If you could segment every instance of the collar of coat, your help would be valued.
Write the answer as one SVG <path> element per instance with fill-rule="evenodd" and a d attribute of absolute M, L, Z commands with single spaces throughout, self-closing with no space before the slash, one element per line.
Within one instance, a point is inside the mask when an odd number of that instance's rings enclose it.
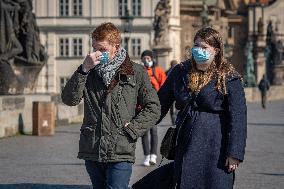
<path fill-rule="evenodd" d="M 111 82 L 108 87 L 108 93 L 110 93 L 115 87 L 118 83 L 119 82 L 119 78 L 124 75 L 125 76 L 130 75 L 134 75 L 134 71 L 133 64 L 130 59 L 128 54 L 127 54 L 125 59 L 123 63 L 122 63 L 115 76 L 111 81 Z"/>

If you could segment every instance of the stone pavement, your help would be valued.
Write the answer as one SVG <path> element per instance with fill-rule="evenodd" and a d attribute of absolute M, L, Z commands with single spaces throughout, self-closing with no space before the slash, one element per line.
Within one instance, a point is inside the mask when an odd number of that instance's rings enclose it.
<path fill-rule="evenodd" d="M 85 170 L 83 161 L 76 159 L 79 133 L 79 125 L 56 127 L 56 135 L 52 137 L 18 136 L 8 138 L 0 140 L 0 189 L 90 189 L 90 182 Z M 235 189 L 280 189 L 284 188 L 284 101 L 269 102 L 266 110 L 261 109 L 259 103 L 255 104 L 248 104 L 248 136 L 245 160 L 237 172 Z M 148 168 L 141 165 L 143 159 L 141 141 L 138 141 L 136 154 L 137 154 L 136 164 L 134 166 L 131 183 L 133 183 L 157 167 L 152 167 Z M 161 139 L 169 125 L 169 116 L 159 126 L 159 137 Z"/>

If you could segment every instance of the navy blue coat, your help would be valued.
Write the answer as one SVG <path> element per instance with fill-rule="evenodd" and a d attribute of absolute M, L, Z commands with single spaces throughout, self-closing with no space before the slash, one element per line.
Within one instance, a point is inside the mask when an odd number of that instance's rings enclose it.
<path fill-rule="evenodd" d="M 243 161 L 244 157 L 247 132 L 247 112 L 245 96 L 240 77 L 236 74 L 227 75 L 226 84 L 228 94 L 224 95 L 215 88 L 216 84 L 216 80 L 212 80 L 205 86 L 201 90 L 196 97 L 195 101 L 188 111 L 188 118 L 182 128 L 178 139 L 178 143 L 175 160 L 175 176 L 180 184 L 180 189 L 228 189 L 233 188 L 234 177 L 234 173 L 229 173 L 227 167 L 225 167 L 225 160 L 228 155 Z M 188 61 L 175 67 L 158 93 L 162 110 L 162 114 L 161 119 L 165 116 L 174 101 L 176 101 L 176 108 L 180 110 L 184 107 L 188 98 L 192 95 L 188 89 L 188 74 L 190 67 L 190 62 Z"/>

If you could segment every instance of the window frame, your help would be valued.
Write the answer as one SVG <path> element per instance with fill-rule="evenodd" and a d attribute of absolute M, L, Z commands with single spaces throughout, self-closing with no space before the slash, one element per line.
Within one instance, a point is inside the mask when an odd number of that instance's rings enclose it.
<path fill-rule="evenodd" d="M 141 54 L 142 45 L 141 41 L 142 42 L 141 38 L 131 38 L 131 55 L 134 57 L 139 57 Z"/>
<path fill-rule="evenodd" d="M 132 16 L 138 17 L 142 16 L 142 1 L 140 0 L 132 0 L 132 6 L 131 4 L 132 10 Z"/>
<path fill-rule="evenodd" d="M 70 16 L 70 10 L 69 12 L 70 4 L 69 0 L 60 0 L 59 3 L 59 16 L 61 16 L 65 17 Z"/>
<path fill-rule="evenodd" d="M 75 37 L 65 36 L 60 36 L 58 39 L 58 49 L 59 47 L 57 58 L 79 58 L 83 57 L 84 49 L 84 40 L 82 36 Z"/>
<path fill-rule="evenodd" d="M 81 0 L 73 0 L 72 5 L 73 11 L 72 9 L 73 13 L 73 16 L 77 16 L 79 17 L 83 16 L 83 1 Z M 76 14 L 75 12 L 76 10 Z"/>
<path fill-rule="evenodd" d="M 69 49 L 70 43 L 69 45 L 70 41 L 68 37 L 60 37 L 59 40 L 59 57 L 69 57 L 70 55 L 70 47 Z"/>
<path fill-rule="evenodd" d="M 82 57 L 83 55 L 83 41 L 82 37 L 73 37 L 72 40 L 73 53 L 72 56 L 75 57 Z"/>
<path fill-rule="evenodd" d="M 128 0 L 119 0 L 118 4 L 119 2 L 118 9 L 118 15 L 121 17 L 126 15 L 126 11 L 128 8 Z"/>

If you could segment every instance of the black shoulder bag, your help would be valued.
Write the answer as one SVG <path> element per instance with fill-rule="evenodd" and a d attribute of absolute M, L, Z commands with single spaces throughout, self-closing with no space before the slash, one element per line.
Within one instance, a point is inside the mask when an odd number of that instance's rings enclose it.
<path fill-rule="evenodd" d="M 188 112 L 189 108 L 192 104 L 195 99 L 195 95 L 193 92 L 192 95 L 188 101 L 183 109 L 180 113 L 179 119 L 178 119 L 176 123 L 176 127 L 170 127 L 167 131 L 163 139 L 162 140 L 160 149 L 160 153 L 162 156 L 163 157 L 169 160 L 174 160 L 175 155 L 175 151 L 179 134 L 180 131 L 188 115 Z"/>

